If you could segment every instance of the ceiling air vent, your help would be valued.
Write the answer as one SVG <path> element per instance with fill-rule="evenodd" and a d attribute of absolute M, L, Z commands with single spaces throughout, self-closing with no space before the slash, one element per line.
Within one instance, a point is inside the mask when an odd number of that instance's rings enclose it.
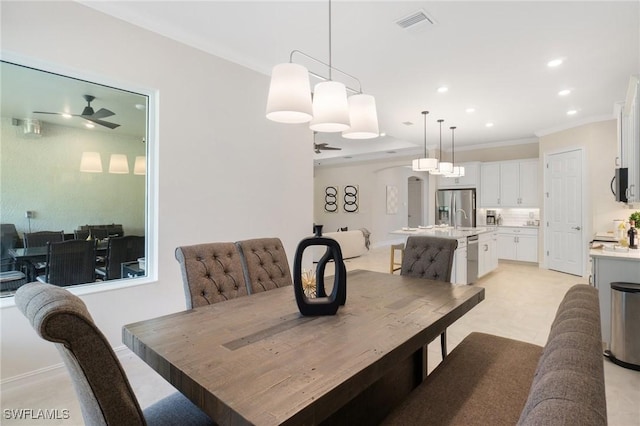
<path fill-rule="evenodd" d="M 426 24 L 433 25 L 437 22 L 431 17 L 423 10 L 418 11 L 400 19 L 396 21 L 397 25 L 404 29 L 412 28 L 418 25 L 422 26 Z"/>

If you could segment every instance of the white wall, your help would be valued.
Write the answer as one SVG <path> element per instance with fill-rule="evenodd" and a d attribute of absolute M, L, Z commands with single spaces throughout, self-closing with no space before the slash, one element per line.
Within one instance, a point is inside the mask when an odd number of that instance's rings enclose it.
<path fill-rule="evenodd" d="M 121 346 L 121 328 L 125 324 L 185 309 L 182 283 L 174 252 L 176 246 L 211 241 L 229 241 L 275 235 L 282 239 L 291 262 L 298 240 L 310 234 L 313 218 L 311 132 L 304 126 L 290 126 L 273 123 L 263 117 L 269 81 L 268 77 L 120 21 L 73 2 L 1 2 L 1 41 L 3 50 L 131 85 L 157 90 L 159 102 L 158 145 L 158 281 L 150 284 L 82 296 L 97 323 L 114 346 Z M 13 307 L 5 307 L 0 312 L 2 322 L 1 375 L 3 380 L 58 363 L 60 359 L 52 344 L 40 340 L 22 315 Z"/>
<path fill-rule="evenodd" d="M 122 224 L 126 235 L 145 235 L 145 176 L 132 174 L 135 156 L 145 156 L 145 145 L 133 137 L 125 135 L 114 136 L 105 132 L 85 130 L 43 122 L 41 138 L 25 138 L 19 136 L 20 127 L 11 126 L 11 117 L 1 117 L 0 178 L 2 182 L 0 214 L 3 223 L 14 223 L 20 234 L 31 231 L 63 231 L 71 233 L 80 226 L 90 224 Z M 84 173 L 79 171 L 81 155 L 85 151 L 95 151 L 101 154 L 104 173 Z M 128 158 L 130 174 L 108 174 L 108 163 L 111 154 L 125 154 Z M 34 218 L 29 221 L 24 215 L 27 210 L 34 211 Z"/>
<path fill-rule="evenodd" d="M 429 185 L 428 174 L 423 172 L 413 172 L 406 161 L 395 161 L 393 162 L 375 162 L 343 166 L 334 166 L 316 167 L 314 183 L 314 222 L 323 225 L 325 232 L 335 231 L 341 227 L 347 227 L 351 230 L 365 228 L 371 232 L 371 242 L 373 246 L 381 246 L 399 239 L 388 233 L 407 225 L 407 205 L 408 177 L 413 176 L 425 179 L 423 199 L 425 204 L 423 224 L 433 223 L 433 205 L 434 195 L 433 190 L 434 184 Z M 340 186 L 341 193 L 345 185 L 359 185 L 359 213 L 345 213 L 342 207 L 342 199 L 339 200 L 339 211 L 335 213 L 328 213 L 324 211 L 324 188 L 330 185 Z M 392 185 L 398 187 L 398 209 L 397 214 L 387 214 L 386 205 L 386 185 Z"/>

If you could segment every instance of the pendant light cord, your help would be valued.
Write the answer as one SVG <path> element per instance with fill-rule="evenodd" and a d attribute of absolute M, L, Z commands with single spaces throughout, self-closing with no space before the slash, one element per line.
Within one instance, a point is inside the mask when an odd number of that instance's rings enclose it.
<path fill-rule="evenodd" d="M 442 152 L 442 123 L 444 120 L 442 119 L 440 119 L 438 120 L 440 128 L 439 134 L 440 133 L 440 147 L 439 158 L 441 162 L 443 157 Z"/>
<path fill-rule="evenodd" d="M 426 117 L 429 112 L 430 111 L 422 111 L 422 113 L 424 117 L 424 158 L 427 158 L 427 135 L 426 137 L 427 131 L 427 124 L 426 126 L 427 119 Z"/>
<path fill-rule="evenodd" d="M 453 126 L 449 128 L 452 130 L 452 166 L 456 165 L 455 164 L 455 160 L 454 135 L 454 131 L 456 128 L 457 127 Z"/>
<path fill-rule="evenodd" d="M 331 0 L 329 0 L 329 9 L 328 7 L 329 15 L 329 80 L 332 80 L 332 5 Z"/>

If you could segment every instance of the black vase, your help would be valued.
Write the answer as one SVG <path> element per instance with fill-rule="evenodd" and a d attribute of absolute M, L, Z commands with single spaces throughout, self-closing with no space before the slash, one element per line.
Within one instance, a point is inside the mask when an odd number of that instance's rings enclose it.
<path fill-rule="evenodd" d="M 309 316 L 335 315 L 340 305 L 344 305 L 346 301 L 346 268 L 343 259 L 340 246 L 337 241 L 331 238 L 321 237 L 304 238 L 299 244 L 296 251 L 294 263 L 293 279 L 294 289 L 297 305 L 302 315 Z M 318 263 L 316 269 L 316 298 L 308 298 L 305 293 L 302 282 L 302 259 L 304 251 L 311 246 L 326 246 L 327 250 Z M 333 259 L 335 266 L 335 271 L 333 287 L 331 294 L 327 296 L 324 284 L 324 272 L 327 263 Z"/>

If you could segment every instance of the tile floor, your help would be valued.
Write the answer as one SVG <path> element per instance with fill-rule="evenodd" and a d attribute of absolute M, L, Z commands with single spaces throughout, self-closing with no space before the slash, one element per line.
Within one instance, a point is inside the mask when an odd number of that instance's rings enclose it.
<path fill-rule="evenodd" d="M 507 262 L 501 262 L 497 270 L 484 277 L 476 284 L 486 288 L 485 300 L 464 316 L 448 329 L 448 346 L 450 350 L 456 345 L 471 331 L 481 331 L 544 345 L 556 309 L 565 292 L 571 285 L 585 281 L 578 277 L 541 269 L 535 265 Z M 82 419 L 79 406 L 66 372 L 60 369 L 45 380 L 19 385 L 11 384 L 3 386 L 0 398 L 2 417 L 0 421 L 1 425 L 82 425 Z M 640 372 L 625 369 L 604 360 L 609 426 L 640 426 Z M 118 353 L 140 403 L 144 407 L 172 392 L 173 388 L 127 349 Z M 385 247 L 372 250 L 365 256 L 347 261 L 347 270 L 366 269 L 388 273 L 389 261 L 389 249 Z M 45 420 L 16 420 L 7 418 L 5 410 L 14 408 L 68 409 L 69 419 Z M 439 339 L 429 346 L 429 368 L 433 369 L 440 360 Z"/>

